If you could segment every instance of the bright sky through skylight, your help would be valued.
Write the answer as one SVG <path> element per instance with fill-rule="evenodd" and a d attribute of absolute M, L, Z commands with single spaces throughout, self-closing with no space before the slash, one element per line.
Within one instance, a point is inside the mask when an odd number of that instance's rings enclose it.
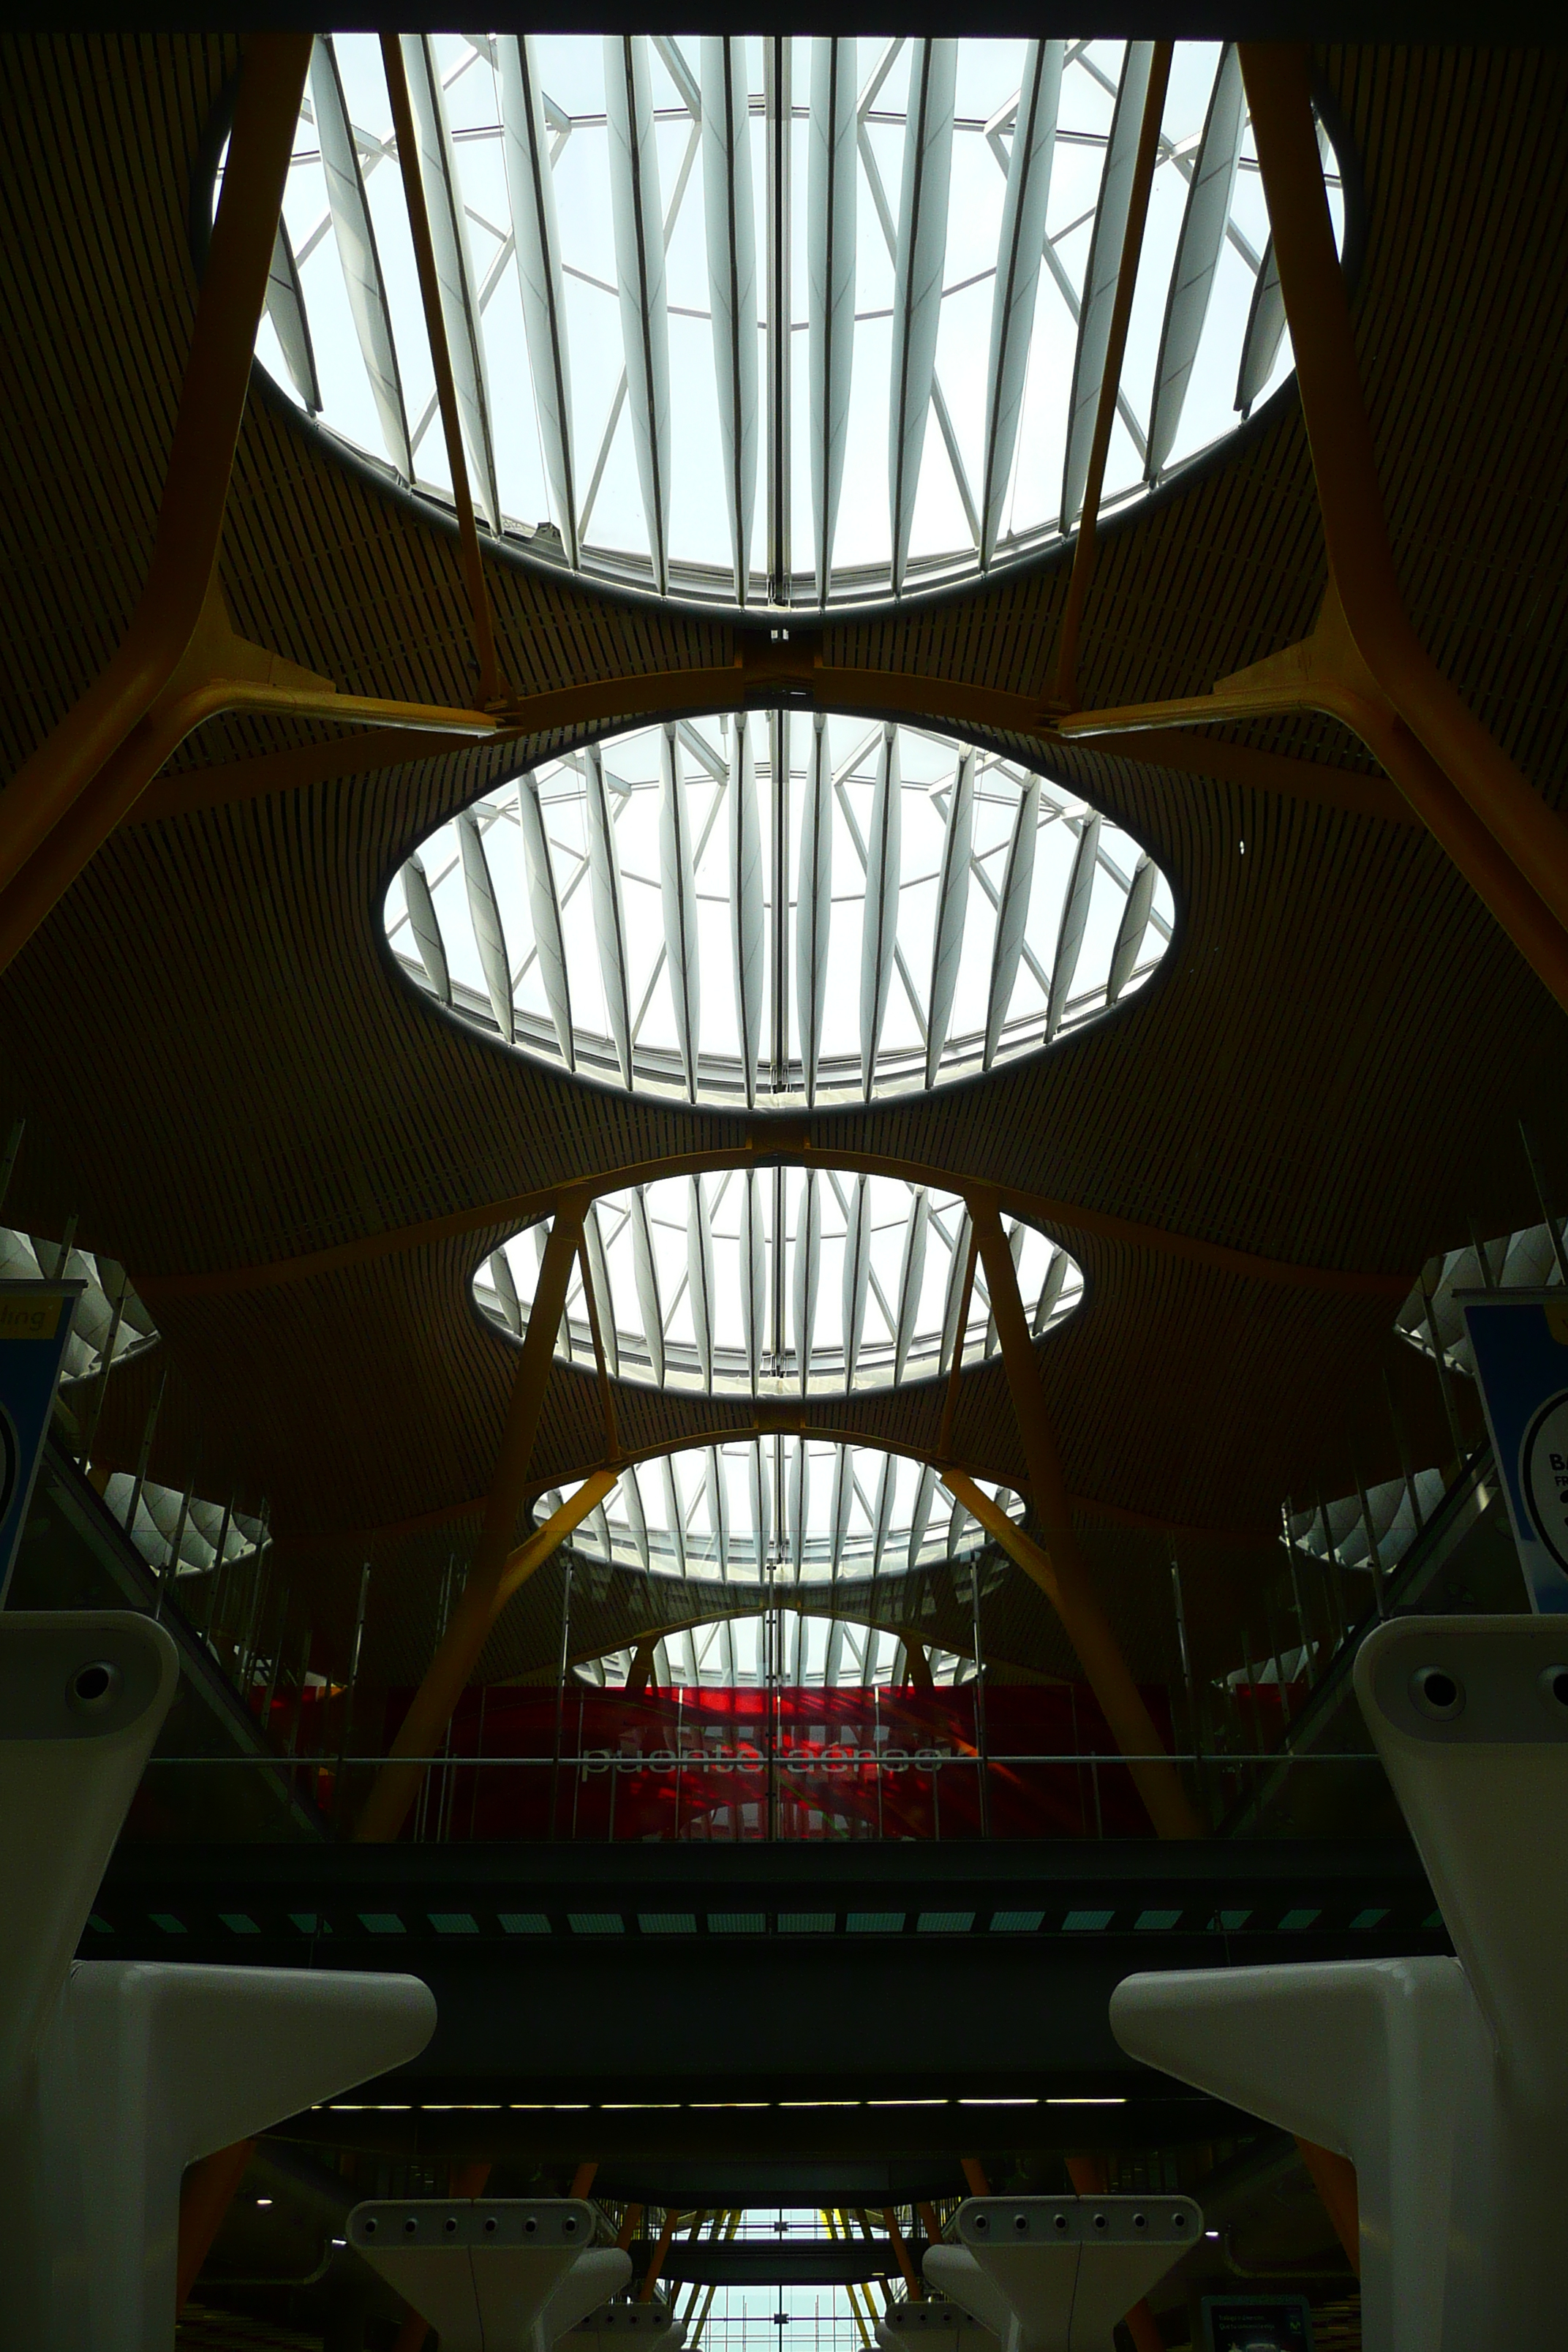
<path fill-rule="evenodd" d="M 1129 836 L 1053 781 L 921 730 L 830 715 L 757 712 L 644 730 L 551 761 L 500 786 L 424 842 L 388 889 L 385 927 L 403 968 L 441 1002 L 520 1048 L 623 1087 L 730 1105 L 857 1100 L 976 1074 L 1079 1026 L 1143 982 L 1166 951 L 1174 915 L 1166 881 Z"/>
<path fill-rule="evenodd" d="M 602 1198 L 590 1208 L 585 1239 L 610 1376 L 660 1386 L 711 1391 L 837 1393 L 943 1374 L 952 1367 L 962 1316 L 964 1361 L 977 1362 L 998 1348 L 983 1266 L 976 1262 L 967 1307 L 963 1291 L 972 1231 L 962 1200 L 935 1189 L 826 1168 L 777 1168 L 675 1177 Z M 1040 1334 L 1070 1313 L 1082 1296 L 1082 1275 L 1074 1261 L 1034 1228 L 1005 1219 L 1030 1328 Z M 514 1237 L 479 1268 L 474 1291 L 481 1309 L 518 1338 L 526 1328 L 549 1224 L 545 1220 Z M 591 1369 L 596 1360 L 580 1260 L 571 1284 L 557 1351 Z"/>
<path fill-rule="evenodd" d="M 442 35 L 402 37 L 473 498 L 485 522 L 577 569 L 688 598 L 805 605 L 858 599 L 954 578 L 1049 544 L 1077 521 L 1152 45 L 1115 41 Z M 299 404 L 404 480 L 444 498 L 451 487 L 378 39 L 345 33 L 317 41 L 258 356 Z M 1175 47 L 1103 494 L 1108 508 L 1132 498 L 1227 433 L 1289 374 L 1290 356 L 1235 49 L 1196 41 Z M 1331 152 L 1327 160 L 1336 226 L 1342 210 Z"/>

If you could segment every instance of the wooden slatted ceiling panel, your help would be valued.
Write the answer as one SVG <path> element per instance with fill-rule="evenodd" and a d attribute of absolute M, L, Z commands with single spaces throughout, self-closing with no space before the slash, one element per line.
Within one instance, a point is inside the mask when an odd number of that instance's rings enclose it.
<path fill-rule="evenodd" d="M 153 1271 L 231 1265 L 323 1246 L 540 1181 L 735 1133 L 723 1122 L 574 1088 L 437 1018 L 389 974 L 377 945 L 380 895 L 400 856 L 496 772 L 495 755 L 472 753 L 137 829 L 97 861 L 0 993 L 8 1066 L 0 1112 L 30 1119 L 10 1210 L 47 1233 L 78 1206 L 83 1233 Z M 1511 1124 L 1521 1108 L 1562 1148 L 1562 1024 L 1465 889 L 1415 833 L 1079 751 L 1060 763 L 1160 856 L 1184 910 L 1179 943 L 1159 984 L 1108 1024 L 983 1087 L 814 1122 L 814 1130 L 1286 1258 L 1408 1270 L 1474 1211 L 1488 1231 L 1535 1214 Z M 1551 424 L 1564 316 L 1549 258 L 1562 247 L 1563 61 L 1347 52 L 1328 64 L 1366 164 L 1373 227 L 1356 310 L 1401 575 L 1432 648 L 1534 774 L 1561 767 L 1563 710 L 1545 692 L 1568 572 L 1552 523 L 1563 455 Z M 97 671 L 125 621 L 143 570 L 194 299 L 184 231 L 189 166 L 233 46 L 216 41 L 29 44 L 10 55 L 32 184 L 5 249 L 12 384 L 33 463 L 9 485 L 17 689 L 5 722 L 23 752 Z M 319 1284 L 164 1311 L 175 1368 L 154 1459 L 176 1485 L 183 1428 L 298 1527 L 369 1525 L 481 1492 L 499 1433 L 508 1359 L 466 1304 L 480 1236 Z M 1131 1507 L 1207 1522 L 1272 1502 L 1342 1388 L 1373 1366 L 1387 1307 L 1258 1288 L 1062 1231 L 1091 1276 L 1090 1309 L 1041 1352 L 1072 1486 Z M 257 397 L 243 433 L 223 572 L 238 626 L 362 691 L 463 694 L 468 659 L 452 543 Z M 1190 691 L 1309 626 L 1321 586 L 1321 542 L 1300 421 L 1291 407 L 1177 497 L 1107 531 L 1089 616 L 1088 697 Z M 722 626 L 622 605 L 513 567 L 491 567 L 507 667 L 522 687 L 727 657 Z M 829 630 L 830 660 L 905 664 L 1017 688 L 1045 676 L 1064 570 L 1059 563 L 911 615 Z M 1018 1475 L 1005 1388 L 994 1370 L 966 1378 L 959 1443 Z M 585 1381 L 553 1382 L 540 1458 L 565 1468 L 597 1448 L 597 1402 Z M 621 1411 L 639 1443 L 680 1433 L 688 1408 L 623 1391 Z M 206 730 L 191 764 L 290 740 L 249 723 Z M 861 1425 L 912 1432 L 936 1410 L 930 1396 L 864 1404 Z M 1267 737 L 1343 756 L 1332 731 L 1306 721 Z"/>

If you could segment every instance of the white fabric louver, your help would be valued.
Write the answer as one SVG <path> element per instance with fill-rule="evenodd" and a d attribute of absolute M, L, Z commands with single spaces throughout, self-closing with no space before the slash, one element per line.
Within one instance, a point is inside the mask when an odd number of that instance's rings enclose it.
<path fill-rule="evenodd" d="M 946 244 L 954 93 L 958 45 L 952 38 L 931 38 L 913 43 L 896 247 L 893 312 L 893 373 L 889 406 L 889 506 L 892 539 L 892 581 L 895 591 L 901 587 L 907 562 L 933 381 Z"/>
<path fill-rule="evenodd" d="M 458 396 L 463 440 L 473 473 L 470 488 L 476 507 L 493 530 L 500 528 L 501 508 L 491 432 L 486 362 L 463 205 L 438 70 L 429 37 L 404 34 L 400 43 L 419 144 L 419 163 L 440 290 L 440 307 Z"/>
<path fill-rule="evenodd" d="M 472 810 L 467 810 L 458 819 L 458 831 L 470 918 L 491 1008 L 500 1034 L 510 1045 L 514 1037 L 513 1003 L 507 946 L 495 889 L 478 819 Z"/>
<path fill-rule="evenodd" d="M 1013 465 L 1032 337 L 1052 171 L 1065 47 L 1061 40 L 1029 43 L 1014 123 L 992 310 L 982 505 L 981 563 L 987 568 L 994 559 Z"/>
<path fill-rule="evenodd" d="M 757 469 L 758 415 L 758 352 L 755 236 L 744 42 L 710 35 L 701 42 L 702 162 L 710 309 L 727 515 L 731 535 L 737 603 L 747 602 Z"/>
<path fill-rule="evenodd" d="M 670 398 L 665 254 L 654 114 L 646 40 L 607 35 L 604 41 L 605 91 L 608 129 L 609 181 L 631 431 L 652 558 L 655 584 L 661 594 L 668 586 L 668 485 L 669 480 Z"/>
<path fill-rule="evenodd" d="M 331 222 L 349 308 L 389 459 L 406 479 L 413 477 L 413 457 L 400 373 L 375 236 L 363 186 L 358 154 L 331 38 L 323 35 L 314 45 L 309 80 Z"/>

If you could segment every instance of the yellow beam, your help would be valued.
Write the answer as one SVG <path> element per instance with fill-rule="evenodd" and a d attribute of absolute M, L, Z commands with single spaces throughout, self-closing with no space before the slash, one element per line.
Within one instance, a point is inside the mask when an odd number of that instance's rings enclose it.
<path fill-rule="evenodd" d="M 512 1538 L 528 1488 L 528 1471 L 573 1262 L 582 1240 L 583 1202 L 571 1197 L 562 1202 L 546 1244 L 515 1378 L 482 1529 L 467 1583 L 355 1830 L 358 1842 L 383 1842 L 397 1835 L 426 1767 L 416 1759 L 431 1754 L 474 1671 L 490 1632 L 510 1596 L 617 1481 L 617 1468 L 598 1469 L 527 1542 L 514 1550 Z"/>
<path fill-rule="evenodd" d="M 1425 824 L 1558 1002 L 1568 1008 L 1568 935 L 1543 898 L 1396 712 L 1368 668 L 1351 636 L 1336 579 L 1331 578 L 1316 628 L 1310 637 L 1218 682 L 1208 695 L 1165 702 L 1106 708 L 1062 717 L 1058 731 L 1068 741 L 1127 740 L 1142 732 L 1300 713 L 1330 715 L 1354 731 L 1380 761 L 1416 819 Z"/>
<path fill-rule="evenodd" d="M 485 1586 L 500 1577 L 528 1490 L 528 1473 L 544 1394 L 548 1384 L 573 1263 L 581 1246 L 585 1202 L 581 1195 L 565 1195 L 556 1210 L 540 1266 L 535 1293 L 522 1345 L 470 1581 Z"/>
<path fill-rule="evenodd" d="M 1204 1832 L 1098 1601 L 1075 1538 L 1065 1544 L 1054 1531 L 1048 1549 L 1039 1546 L 964 1474 L 950 1467 L 942 1473 L 943 1483 L 1045 1594 L 1058 1614 L 1142 1799 L 1158 1834 L 1172 1838 L 1196 1838 Z"/>
<path fill-rule="evenodd" d="M 11 781 L 0 801 L 0 888 L 9 884 L 172 679 L 197 626 L 218 551 L 225 506 L 311 46 L 309 34 L 254 35 L 247 43 L 224 180 L 178 411 L 149 573 L 123 641 L 100 676 Z"/>
<path fill-rule="evenodd" d="M 1070 708 L 1077 699 L 1077 664 L 1084 608 L 1094 566 L 1099 509 L 1116 407 L 1129 323 L 1141 257 L 1173 45 L 1163 40 L 1154 44 L 1134 167 L 1079 529 L 1058 640 L 1053 700 L 1062 708 Z"/>
<path fill-rule="evenodd" d="M 805 1118 L 773 1114 L 748 1123 L 742 1142 L 680 1152 L 607 1169 L 568 1188 L 544 1185 L 288 1259 L 210 1272 L 163 1274 L 136 1269 L 132 1277 L 142 1297 L 206 1297 L 276 1286 L 321 1277 L 388 1255 L 440 1244 L 462 1234 L 529 1223 L 552 1213 L 568 1190 L 592 1199 L 673 1175 L 781 1162 L 897 1177 L 913 1184 L 936 1184 L 967 1197 L 976 1187 L 967 1175 L 893 1154 L 842 1146 L 831 1124 L 816 1135 Z M 1415 1270 L 1363 1271 L 1292 1264 L 1105 1213 L 1086 1203 L 1004 1185 L 993 1189 L 1003 1211 L 1035 1223 L 1169 1255 L 1236 1278 L 1337 1296 L 1383 1297 L 1396 1305 L 1407 1295 Z"/>
<path fill-rule="evenodd" d="M 1157 1831 L 1165 1837 L 1196 1837 L 1202 1827 L 1163 1744 L 1100 1603 L 1077 1536 L 1013 1261 L 994 1201 L 977 1196 L 971 1204 L 1005 1367 L 1028 1470 L 1035 1510 L 1046 1541 L 1039 1549 L 962 1474 L 952 1474 L 946 1483 L 1046 1591 L 1056 1609 Z"/>
<path fill-rule="evenodd" d="M 914 2266 L 906 2242 L 898 2224 L 895 2208 L 881 2209 L 884 2226 L 905 2281 L 909 2300 L 915 2301 L 923 2299 L 923 2280 Z"/>
<path fill-rule="evenodd" d="M 1384 777 L 1229 741 L 1206 740 L 1177 728 L 1144 729 L 1110 745 L 1083 740 L 1079 747 L 1088 752 L 1190 775 L 1404 824 L 1416 821 L 1408 803 Z M 441 749 L 410 730 L 391 727 L 156 777 L 127 819 L 136 824 L 241 803 L 270 793 L 306 789 L 331 778 L 365 775 L 429 756 Z M 889 674 L 888 696 L 915 696 L 931 722 L 986 723 L 968 706 L 961 718 L 947 709 L 949 681 Z M 1008 698 L 1005 717 L 999 711 L 994 722 L 1054 743 L 1058 740 L 1056 725 L 1042 722 L 1037 709 L 1018 714 L 1019 698 Z M 497 727 L 494 740 L 523 746 L 529 738 L 516 717 L 531 707 L 520 702 Z M 623 718 L 645 708 L 646 678 L 626 680 Z M 709 704 L 709 709 L 740 706 L 733 669 L 724 672 L 730 698 Z M 884 675 L 868 670 L 856 673 L 862 680 Z"/>
<path fill-rule="evenodd" d="M 769 1433 L 810 1434 L 825 1442 L 873 1445 L 922 1464 L 931 1457 L 931 1449 L 911 1438 L 825 1419 L 822 1407 L 813 1412 L 787 1400 L 754 1400 L 751 1417 L 719 1421 L 630 1449 L 617 1465 L 659 1459 L 667 1454 Z M 1278 1523 L 1205 1528 L 1132 1510 L 1100 1498 L 1075 1495 L 1068 1497 L 1075 1516 L 1173 1538 L 1184 1546 L 1245 1550 L 1279 1542 Z M 396 1522 L 279 1536 L 274 1542 L 280 1556 L 345 1546 L 357 1551 L 472 1520 L 484 1510 L 484 1496 L 460 1501 Z M 583 1478 L 605 1464 L 590 1462 L 552 1468 L 531 1478 L 530 1494 Z M 994 1463 L 942 1455 L 939 1459 L 973 1476 L 1005 1478 L 1007 1474 Z M 756 1402 L 767 1405 L 766 1417 L 757 1415 Z"/>
<path fill-rule="evenodd" d="M 395 1740 L 354 1831 L 355 1842 L 382 1843 L 397 1837 L 427 1768 L 423 1760 L 433 1753 L 472 1675 L 490 1634 L 511 1597 L 613 1488 L 620 1472 L 607 1469 L 594 1473 L 531 1538 L 504 1559 L 500 1575 L 483 1581 L 476 1568 L 451 1613 L 445 1633 Z"/>
<path fill-rule="evenodd" d="M 228 711 L 474 738 L 494 728 L 488 714 L 338 694 L 332 683 L 242 639 L 230 627 L 216 578 L 223 518 L 310 47 L 310 36 L 258 35 L 248 45 L 220 201 L 184 377 L 149 575 L 124 639 L 102 674 L 0 795 L 0 971 L 16 956 L 187 734 Z"/>
<path fill-rule="evenodd" d="M 1405 724 L 1562 922 L 1568 923 L 1568 829 L 1526 781 L 1432 661 L 1405 615 L 1390 546 L 1342 275 L 1334 244 L 1311 108 L 1309 51 L 1296 45 L 1242 43 L 1239 53 L 1312 458 L 1331 573 L 1339 583 L 1350 635 L 1364 664 Z"/>
<path fill-rule="evenodd" d="M 1430 659 L 1405 612 L 1390 545 L 1342 277 L 1333 239 L 1311 110 L 1309 52 L 1294 44 L 1242 44 L 1239 52 L 1312 458 L 1331 576 L 1342 603 L 1345 642 L 1411 739 L 1416 759 L 1390 735 L 1395 765 L 1376 741 L 1371 745 L 1561 1003 L 1568 1003 L 1568 830 L 1525 779 Z M 1521 908 L 1461 820 L 1466 813 L 1500 848 L 1527 901 Z M 1460 808 L 1447 805 L 1438 780 L 1446 781 Z M 1531 896 L 1547 919 L 1529 910 Z"/>

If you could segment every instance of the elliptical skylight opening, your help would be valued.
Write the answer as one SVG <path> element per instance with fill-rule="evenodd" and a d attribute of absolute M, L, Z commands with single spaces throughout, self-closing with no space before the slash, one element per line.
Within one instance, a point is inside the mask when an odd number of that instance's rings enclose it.
<path fill-rule="evenodd" d="M 1111 40 L 438 35 L 401 37 L 471 488 L 482 525 L 581 573 L 704 603 L 819 609 L 964 578 L 1053 545 L 1080 513 L 1153 44 Z M 406 485 L 449 501 L 451 486 L 380 44 L 374 35 L 340 34 L 317 40 L 293 156 L 258 356 L 296 404 Z M 1101 500 L 1105 512 L 1132 501 L 1234 430 L 1290 373 L 1291 355 L 1236 49 L 1215 42 L 1175 44 Z M 1336 157 L 1320 135 L 1336 232 L 1344 209 Z"/>
<path fill-rule="evenodd" d="M 584 1559 L 662 1574 L 752 1585 L 773 1575 L 792 1582 L 838 1584 L 915 1572 L 951 1559 L 970 1560 L 989 1540 L 978 1522 L 941 1485 L 934 1467 L 874 1448 L 778 1433 L 688 1448 L 625 1468 L 610 1496 L 585 1517 L 569 1544 Z M 1012 1492 L 981 1480 L 983 1490 L 1016 1519 L 1023 1505 Z M 534 1517 L 541 1525 L 562 1501 L 552 1491 L 534 1504 Z"/>
<path fill-rule="evenodd" d="M 957 1354 L 973 1365 L 998 1349 L 983 1265 L 976 1261 L 967 1300 L 963 1288 L 972 1237 L 968 1213 L 957 1196 L 898 1179 L 816 1167 L 722 1171 L 666 1179 L 602 1197 L 589 1208 L 584 1236 L 610 1376 L 663 1388 L 707 1392 L 838 1394 L 946 1374 Z M 1069 1316 L 1082 1297 L 1082 1275 L 1074 1259 L 1029 1224 L 1005 1218 L 1025 1309 L 1037 1336 Z M 479 1266 L 473 1288 L 481 1311 L 518 1339 L 526 1328 L 550 1222 L 544 1220 L 515 1235 Z M 596 1365 L 581 1259 L 574 1267 L 555 1352 L 590 1370 Z"/>
<path fill-rule="evenodd" d="M 562 756 L 500 785 L 426 840 L 390 885 L 384 917 L 393 951 L 410 978 L 456 1013 L 520 1050 L 631 1090 L 735 1107 L 812 1106 L 928 1089 L 1029 1053 L 1099 1016 L 1147 981 L 1169 946 L 1175 914 L 1166 879 L 1131 837 L 1056 781 L 926 730 L 832 715 L 777 710 L 644 728 Z"/>

